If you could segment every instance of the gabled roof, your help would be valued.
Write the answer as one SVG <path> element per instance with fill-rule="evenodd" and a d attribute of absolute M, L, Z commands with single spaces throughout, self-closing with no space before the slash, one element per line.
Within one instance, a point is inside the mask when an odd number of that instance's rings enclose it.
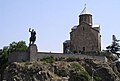
<path fill-rule="evenodd" d="M 62 43 L 70 43 L 70 40 L 67 40 Z"/>
<path fill-rule="evenodd" d="M 77 29 L 77 26 L 75 26 L 71 29 L 73 30 Z"/>
<path fill-rule="evenodd" d="M 80 15 L 89 14 L 91 15 L 91 13 L 87 10 L 86 5 L 85 3 L 85 6 L 83 10 Z"/>
<path fill-rule="evenodd" d="M 100 32 L 100 25 L 93 25 L 92 28 L 97 31 Z"/>

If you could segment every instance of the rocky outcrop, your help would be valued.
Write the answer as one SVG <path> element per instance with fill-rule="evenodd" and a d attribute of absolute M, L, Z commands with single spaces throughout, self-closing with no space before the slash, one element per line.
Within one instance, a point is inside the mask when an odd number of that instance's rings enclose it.
<path fill-rule="evenodd" d="M 103 63 L 96 61 L 94 61 L 90 59 L 85 59 L 81 60 L 77 59 L 78 60 L 74 60 L 70 61 L 66 60 L 56 61 L 52 63 L 46 63 L 45 61 L 31 62 L 27 62 L 19 63 L 15 62 L 9 65 L 4 72 L 4 79 L 6 79 L 8 81 L 91 81 L 93 73 L 94 72 L 93 80 L 94 79 L 96 81 L 120 81 L 120 65 L 119 63 L 115 65 L 112 66 L 111 64 L 107 63 Z"/>

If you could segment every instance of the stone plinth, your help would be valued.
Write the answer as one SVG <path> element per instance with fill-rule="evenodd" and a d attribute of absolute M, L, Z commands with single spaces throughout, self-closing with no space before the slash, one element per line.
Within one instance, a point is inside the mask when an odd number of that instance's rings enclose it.
<path fill-rule="evenodd" d="M 31 44 L 29 47 L 30 60 L 31 61 L 36 61 L 37 59 L 37 50 L 38 52 L 36 44 Z"/>

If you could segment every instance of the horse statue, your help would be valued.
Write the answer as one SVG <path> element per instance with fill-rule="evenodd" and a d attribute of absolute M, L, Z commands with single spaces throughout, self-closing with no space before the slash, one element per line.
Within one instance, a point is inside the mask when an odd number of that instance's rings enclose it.
<path fill-rule="evenodd" d="M 36 33 L 33 28 L 31 32 L 31 28 L 29 28 L 29 32 L 31 33 L 31 36 L 29 40 L 30 42 L 30 46 L 32 43 L 33 45 L 36 40 Z"/>

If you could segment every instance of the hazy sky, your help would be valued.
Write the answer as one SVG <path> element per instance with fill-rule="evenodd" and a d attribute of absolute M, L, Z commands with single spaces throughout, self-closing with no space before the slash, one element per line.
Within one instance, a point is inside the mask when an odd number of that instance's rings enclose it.
<path fill-rule="evenodd" d="M 80 14 L 84 7 L 84 4 L 87 4 L 87 8 L 89 11 L 93 16 L 93 23 L 96 24 L 100 24 L 101 28 L 102 42 L 102 49 L 103 49 L 108 45 L 111 43 L 111 37 L 114 33 L 119 40 L 120 38 L 120 0 L 0 0 L 0 47 L 1 49 L 3 46 L 7 46 L 10 43 L 14 41 L 18 42 L 18 41 L 22 40 L 26 41 L 26 42 L 28 46 L 30 34 L 28 31 L 29 28 L 33 28 L 36 30 L 37 34 L 37 38 L 36 43 L 38 47 L 39 51 L 45 51 L 58 52 L 62 52 L 62 46 L 63 42 L 67 39 L 69 39 L 69 33 L 74 25 L 78 25 L 78 19 Z"/>

